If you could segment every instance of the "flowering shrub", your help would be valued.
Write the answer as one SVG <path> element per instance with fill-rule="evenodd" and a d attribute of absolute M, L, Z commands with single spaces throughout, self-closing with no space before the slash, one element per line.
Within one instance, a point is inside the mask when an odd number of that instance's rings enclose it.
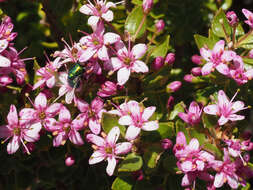
<path fill-rule="evenodd" d="M 253 162 L 251 156 L 253 145 L 251 141 L 252 129 L 250 116 L 253 93 L 252 81 L 253 77 L 253 12 L 245 8 L 239 10 L 244 17 L 240 18 L 235 11 L 227 11 L 233 2 L 220 0 L 205 2 L 201 1 L 191 2 L 197 13 L 203 15 L 204 30 L 209 36 L 194 34 L 195 44 L 188 57 L 184 53 L 185 38 L 188 34 L 186 29 L 178 31 L 177 24 L 182 28 L 182 24 L 163 7 L 168 5 L 172 13 L 180 16 L 180 8 L 173 12 L 173 6 L 178 6 L 178 2 L 173 0 L 160 1 L 146 0 L 136 0 L 119 2 L 102 0 L 84 1 L 56 1 L 41 0 L 33 2 L 26 1 L 23 5 L 33 7 L 30 13 L 22 12 L 11 20 L 12 1 L 0 1 L 3 8 L 1 12 L 0 39 L 0 73 L 1 107 L 0 136 L 2 140 L 0 155 L 1 164 L 0 187 L 4 189 L 82 189 L 86 188 L 119 190 L 142 189 L 251 189 L 250 181 L 253 176 Z M 34 31 L 17 35 L 16 23 L 20 31 L 27 26 L 29 14 L 35 14 L 30 27 L 34 27 Z M 192 22 L 189 28 L 193 34 L 198 31 Z M 188 11 L 188 0 L 181 5 Z M 19 45 L 24 50 L 18 51 Z M 17 12 L 23 8 L 17 8 Z"/>

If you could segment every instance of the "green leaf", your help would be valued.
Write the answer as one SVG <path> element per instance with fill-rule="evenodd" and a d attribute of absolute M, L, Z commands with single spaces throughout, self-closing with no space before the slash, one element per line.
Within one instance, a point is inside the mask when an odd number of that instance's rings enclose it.
<path fill-rule="evenodd" d="M 203 47 L 204 45 L 208 45 L 206 46 L 210 49 L 214 49 L 213 48 L 217 41 L 213 39 L 210 39 L 201 35 L 196 34 L 195 36 L 194 34 L 194 38 L 197 45 L 199 49 Z"/>
<path fill-rule="evenodd" d="M 200 144 L 200 145 L 204 144 L 205 140 L 206 142 L 206 138 L 205 134 L 200 132 L 194 128 L 191 128 L 189 131 L 191 138 L 195 138 L 198 139 L 198 140 Z"/>
<path fill-rule="evenodd" d="M 128 16 L 125 23 L 125 30 L 132 36 L 134 36 L 136 33 L 144 17 L 144 12 L 143 14 L 142 6 L 136 6 Z M 136 38 L 140 38 L 145 33 L 146 29 L 146 18 L 141 28 L 136 36 Z"/>
<path fill-rule="evenodd" d="M 154 168 L 156 167 L 160 157 L 161 153 L 162 151 L 163 153 L 163 150 L 160 145 L 160 144 L 158 145 L 151 145 L 144 154 L 144 157 L 143 157 L 146 164 L 148 168 Z"/>
<path fill-rule="evenodd" d="M 131 176 L 124 176 L 122 177 L 117 177 L 114 181 L 112 185 L 112 190 L 130 190 L 132 189 L 134 184 L 135 184 L 135 182 Z"/>
<path fill-rule="evenodd" d="M 181 101 L 180 103 L 176 104 L 170 114 L 169 119 L 170 120 L 174 120 L 178 114 L 180 112 L 184 112 L 184 109 L 182 105 L 183 102 Z"/>
<path fill-rule="evenodd" d="M 247 183 L 246 186 L 240 186 L 239 189 L 242 190 L 250 190 L 251 185 L 249 184 L 251 183 Z"/>
<path fill-rule="evenodd" d="M 236 47 L 241 47 L 247 49 L 252 49 L 253 47 L 253 34 L 246 34 L 242 36 L 238 39 L 238 44 L 237 42 Z"/>
<path fill-rule="evenodd" d="M 243 58 L 243 62 L 247 64 L 253 65 L 253 59 L 249 58 Z"/>
<path fill-rule="evenodd" d="M 236 29 L 236 36 L 241 36 L 245 34 L 244 30 L 242 26 L 242 24 L 239 24 Z"/>
<path fill-rule="evenodd" d="M 213 31 L 213 33 L 217 36 L 222 37 L 226 37 L 224 30 L 226 31 L 227 35 L 231 36 L 231 28 L 228 22 L 225 14 L 223 10 L 221 9 L 220 9 L 215 16 L 212 23 L 211 27 Z M 223 27 L 221 23 L 222 20 L 224 27 L 224 28 L 223 30 Z"/>
<path fill-rule="evenodd" d="M 137 155 L 133 153 L 129 154 L 128 154 L 126 158 L 123 160 L 119 166 L 118 171 L 121 172 L 133 172 L 138 170 L 141 169 L 141 168 L 143 164 L 142 157 Z"/>
<path fill-rule="evenodd" d="M 163 43 L 158 46 L 157 46 L 150 51 L 152 51 L 151 56 L 151 58 L 156 58 L 154 57 L 160 56 L 165 57 L 169 49 L 170 36 L 168 35 L 166 39 L 165 39 Z"/>
<path fill-rule="evenodd" d="M 121 135 L 124 136 L 125 134 L 126 129 L 125 126 L 123 126 L 119 124 L 118 123 L 119 117 L 117 115 L 106 113 L 104 112 L 102 115 L 102 122 L 101 122 L 103 130 L 108 134 L 111 129 L 115 126 L 118 126 L 120 130 Z"/>
<path fill-rule="evenodd" d="M 228 10 L 230 8 L 232 4 L 232 0 L 225 0 L 221 7 L 223 10 Z"/>
<path fill-rule="evenodd" d="M 174 123 L 172 122 L 159 122 L 159 129 L 158 127 L 157 131 L 160 135 L 161 139 L 167 138 L 171 138 L 171 137 L 175 136 L 175 134 Z"/>

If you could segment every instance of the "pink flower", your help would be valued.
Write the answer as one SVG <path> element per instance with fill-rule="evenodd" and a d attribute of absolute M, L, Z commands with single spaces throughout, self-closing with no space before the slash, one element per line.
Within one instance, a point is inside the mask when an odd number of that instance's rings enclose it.
<path fill-rule="evenodd" d="M 156 71 L 160 70 L 164 65 L 164 58 L 160 56 L 159 56 L 157 57 L 156 57 L 152 63 L 152 68 Z"/>
<path fill-rule="evenodd" d="M 224 149 L 224 153 L 223 162 L 221 161 L 214 161 L 212 166 L 217 172 L 215 176 L 214 182 L 214 186 L 217 188 L 219 188 L 223 186 L 223 184 L 227 182 L 230 186 L 231 188 L 236 189 L 238 188 L 239 184 L 239 178 L 237 174 L 236 173 L 236 167 L 235 163 L 231 162 L 230 158 L 226 149 Z"/>
<path fill-rule="evenodd" d="M 207 75 L 211 73 L 215 68 L 222 74 L 224 75 L 228 75 L 229 73 L 229 69 L 226 63 L 233 60 L 233 58 L 236 54 L 236 53 L 232 51 L 224 50 L 225 42 L 222 40 L 221 40 L 217 42 L 214 47 L 213 50 L 210 50 L 204 47 L 200 49 L 200 53 L 201 55 L 207 62 L 202 68 L 202 75 Z"/>
<path fill-rule="evenodd" d="M 47 99 L 45 94 L 43 93 L 39 93 L 37 97 L 36 96 L 35 101 L 33 105 L 35 109 L 31 108 L 23 108 L 19 113 L 19 115 L 21 119 L 21 123 L 28 123 L 32 121 L 41 122 L 42 126 L 43 124 L 45 128 L 46 127 L 45 124 L 46 120 L 49 120 L 56 116 L 59 112 L 62 107 L 62 104 L 58 103 L 50 104 L 52 105 L 47 105 Z"/>
<path fill-rule="evenodd" d="M 242 11 L 244 15 L 248 20 L 244 21 L 244 22 L 250 26 L 252 29 L 253 27 L 253 13 L 250 11 L 246 9 L 242 9 Z"/>
<path fill-rule="evenodd" d="M 211 181 L 213 180 L 213 176 L 209 174 L 208 174 L 206 170 L 211 167 L 210 163 L 214 160 L 214 156 L 209 153 L 205 151 L 201 150 L 198 140 L 194 138 L 190 141 L 188 145 L 187 145 L 185 136 L 183 132 L 178 132 L 176 139 L 176 143 L 174 146 L 173 150 L 177 159 L 178 159 L 177 165 L 180 170 L 185 174 L 182 180 L 182 181 L 181 185 L 185 187 L 191 185 L 192 183 L 197 177 L 206 181 Z"/>
<path fill-rule="evenodd" d="M 53 140 L 53 146 L 57 147 L 66 143 L 67 139 L 68 139 L 74 144 L 79 145 L 83 145 L 83 140 L 79 132 L 78 131 L 82 129 L 83 129 L 84 125 L 85 117 L 80 115 L 80 114 L 73 120 L 71 119 L 71 115 L 69 111 L 66 107 L 63 106 L 60 111 L 59 114 L 59 120 L 57 121 L 53 118 L 52 117 L 49 121 L 48 119 L 46 125 L 47 126 L 47 130 L 52 132 L 55 137 Z"/>
<path fill-rule="evenodd" d="M 89 165 L 95 164 L 104 160 L 107 160 L 108 164 L 106 169 L 107 175 L 112 176 L 114 172 L 116 166 L 117 160 L 115 159 L 120 158 L 118 155 L 124 154 L 128 153 L 131 149 L 132 148 L 132 144 L 128 142 L 125 142 L 116 144 L 117 141 L 120 135 L 120 131 L 118 127 L 114 126 L 110 131 L 105 139 L 99 136 L 92 134 L 88 134 L 86 139 L 96 145 L 94 153 L 91 156 L 89 160 Z"/>
<path fill-rule="evenodd" d="M 158 20 L 155 24 L 155 25 L 157 33 L 161 32 L 164 28 L 165 24 L 163 20 L 162 19 Z"/>
<path fill-rule="evenodd" d="M 13 82 L 13 79 L 10 77 L 6 75 L 2 75 L 4 76 L 0 76 L 0 86 L 5 86 Z"/>
<path fill-rule="evenodd" d="M 233 64 L 230 69 L 230 77 L 234 79 L 237 83 L 239 85 L 245 84 L 246 83 L 253 78 L 253 69 L 250 69 L 245 71 L 244 64 L 242 58 L 239 56 L 235 56 L 233 60 Z"/>
<path fill-rule="evenodd" d="M 130 48 L 130 44 L 127 49 L 122 41 L 121 41 L 117 43 L 116 42 L 117 56 L 119 57 L 112 57 L 110 61 L 115 72 L 116 71 L 118 70 L 117 75 L 117 80 L 119 85 L 124 85 L 128 80 L 131 72 L 144 73 L 148 72 L 149 70 L 147 66 L 144 62 L 139 60 L 146 52 L 147 48 L 148 47 L 144 44 L 138 44 L 133 47 L 131 51 Z"/>
<path fill-rule="evenodd" d="M 165 63 L 169 65 L 172 65 L 175 61 L 175 54 L 173 53 L 168 53 L 165 59 Z"/>
<path fill-rule="evenodd" d="M 218 103 L 216 104 L 209 105 L 205 107 L 204 108 L 204 112 L 208 114 L 215 115 L 219 116 L 220 117 L 218 121 L 219 125 L 223 125 L 229 121 L 229 120 L 232 121 L 243 120 L 244 118 L 244 116 L 235 114 L 237 112 L 248 108 L 249 107 L 244 107 L 244 103 L 240 101 L 232 102 L 237 94 L 239 92 L 237 91 L 236 93 L 230 101 L 229 100 L 223 90 L 220 90 L 218 93 Z"/>
<path fill-rule="evenodd" d="M 40 87 L 43 87 L 45 83 L 48 88 L 52 88 L 55 84 L 56 80 L 57 71 L 60 67 L 59 62 L 61 58 L 59 57 L 52 62 L 49 61 L 46 65 L 45 67 L 40 68 L 36 71 L 36 75 L 39 76 L 39 80 L 34 84 L 33 89 L 34 90 Z"/>
<path fill-rule="evenodd" d="M 168 150 L 172 148 L 173 144 L 171 140 L 166 138 L 167 139 L 163 139 L 161 142 L 161 146 L 164 150 Z"/>
<path fill-rule="evenodd" d="M 198 55 L 193 55 L 191 58 L 192 62 L 198 65 L 201 65 L 202 63 L 202 57 Z"/>
<path fill-rule="evenodd" d="M 117 91 L 117 84 L 114 83 L 110 81 L 106 81 L 105 83 L 101 85 L 101 87 L 97 93 L 98 96 L 103 97 L 108 97 L 114 95 L 116 95 Z"/>
<path fill-rule="evenodd" d="M 61 72 L 59 76 L 60 86 L 58 95 L 59 95 L 54 102 L 58 99 L 64 95 L 65 95 L 65 101 L 67 104 L 71 104 L 73 100 L 75 97 L 75 93 L 76 87 L 74 87 L 70 86 L 69 82 L 68 81 L 68 74 L 65 72 Z"/>
<path fill-rule="evenodd" d="M 147 14 L 149 13 L 153 5 L 153 0 L 143 0 L 143 4 L 142 5 L 144 13 Z"/>
<path fill-rule="evenodd" d="M 65 165 L 68 166 L 72 166 L 75 162 L 75 160 L 73 156 L 68 156 L 65 160 Z"/>
<path fill-rule="evenodd" d="M 104 104 L 102 99 L 98 97 L 96 97 L 91 103 L 90 105 L 86 102 L 82 100 L 78 99 L 75 100 L 75 102 L 78 108 L 82 113 L 81 115 L 85 117 L 86 118 L 85 123 L 86 121 L 92 133 L 96 134 L 96 135 L 100 133 L 101 129 L 101 123 L 102 113 L 106 111 L 103 108 Z"/>
<path fill-rule="evenodd" d="M 7 115 L 8 125 L 1 126 L 0 129 L 0 138 L 6 138 L 4 142 L 8 140 L 8 139 L 12 137 L 7 146 L 7 150 L 8 154 L 12 154 L 16 152 L 21 144 L 23 145 L 26 150 L 27 154 L 29 151 L 25 144 L 25 141 L 29 142 L 33 142 L 38 141 L 40 137 L 39 133 L 41 129 L 41 125 L 40 122 L 38 122 L 22 125 L 19 120 L 16 108 L 13 104 L 12 106 L 11 104 L 9 114 Z"/>
<path fill-rule="evenodd" d="M 173 92 L 175 92 L 181 88 L 182 84 L 180 81 L 174 81 L 170 83 L 169 83 L 166 88 L 166 90 L 168 93 Z"/>
<path fill-rule="evenodd" d="M 115 43 L 120 40 L 120 36 L 117 34 L 110 32 L 104 34 L 104 26 L 102 22 L 99 22 L 97 27 L 93 34 L 85 36 L 80 39 L 80 44 L 82 48 L 82 49 L 79 53 L 80 56 L 79 61 L 81 62 L 85 62 L 89 60 L 93 56 L 97 57 L 101 60 L 104 61 L 108 61 L 109 59 L 108 51 L 107 46 L 111 44 Z"/>
<path fill-rule="evenodd" d="M 116 7 L 116 5 L 112 2 L 107 2 L 106 4 L 106 0 L 95 0 L 95 5 L 94 5 L 89 1 L 88 0 L 89 4 L 86 4 L 82 6 L 79 10 L 81 13 L 88 15 L 93 15 L 88 19 L 88 23 L 93 29 L 96 28 L 97 24 L 98 23 L 100 19 L 104 19 L 105 21 L 110 22 L 113 20 L 113 12 L 110 10 L 108 9 L 111 7 Z"/>
<path fill-rule="evenodd" d="M 237 16 L 234 11 L 231 11 L 227 12 L 226 16 L 230 25 L 233 26 L 234 26 L 238 23 L 238 19 Z"/>
<path fill-rule="evenodd" d="M 187 123 L 191 125 L 195 125 L 197 124 L 201 121 L 201 117 L 202 109 L 201 110 L 197 102 L 193 101 L 193 103 L 192 101 L 189 107 L 189 110 L 186 110 L 187 113 L 183 113 L 183 112 L 178 113 L 178 116 Z"/>
<path fill-rule="evenodd" d="M 191 73 L 195 76 L 201 76 L 201 67 L 194 67 L 193 69 L 192 67 Z"/>
<path fill-rule="evenodd" d="M 127 104 L 127 105 L 129 109 L 129 113 L 130 114 L 121 116 L 118 122 L 121 125 L 127 125 L 129 126 L 127 129 L 125 137 L 128 141 L 133 140 L 138 136 L 141 131 L 141 129 L 147 131 L 151 131 L 156 130 L 160 127 L 159 126 L 157 121 L 149 121 L 149 119 L 153 114 L 154 113 L 156 108 L 153 106 L 143 109 L 143 107 L 140 107 L 138 102 L 134 101 L 129 101 Z"/>

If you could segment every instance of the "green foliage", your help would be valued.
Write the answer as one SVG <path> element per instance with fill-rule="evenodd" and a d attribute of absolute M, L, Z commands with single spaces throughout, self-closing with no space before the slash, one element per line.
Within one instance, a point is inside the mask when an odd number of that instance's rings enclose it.
<path fill-rule="evenodd" d="M 141 169 L 141 168 L 143 164 L 142 157 L 135 154 L 136 153 L 130 153 L 132 154 L 128 154 L 124 160 L 123 160 L 119 166 L 118 171 L 121 172 L 133 172 L 138 170 Z"/>

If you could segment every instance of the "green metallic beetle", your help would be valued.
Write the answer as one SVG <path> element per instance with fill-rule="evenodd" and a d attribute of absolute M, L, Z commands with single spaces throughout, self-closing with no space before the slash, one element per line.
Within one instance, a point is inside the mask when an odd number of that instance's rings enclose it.
<path fill-rule="evenodd" d="M 81 75 L 85 72 L 85 67 L 81 66 L 79 63 L 75 63 L 73 67 L 69 70 L 68 75 L 68 84 L 72 87 L 78 88 L 80 84 L 80 79 Z"/>

